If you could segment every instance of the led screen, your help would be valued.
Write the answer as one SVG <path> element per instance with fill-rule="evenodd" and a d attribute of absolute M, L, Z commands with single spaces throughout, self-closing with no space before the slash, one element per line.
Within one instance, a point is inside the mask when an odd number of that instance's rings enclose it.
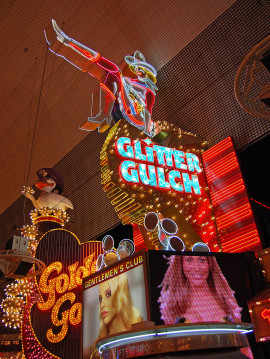
<path fill-rule="evenodd" d="M 250 318 L 247 306 L 247 301 L 255 294 L 250 274 L 253 270 L 253 275 L 256 274 L 257 268 L 254 262 L 255 258 L 253 253 L 240 254 L 211 253 L 206 255 L 191 254 L 177 254 L 174 252 L 149 251 L 149 276 L 151 292 L 151 320 L 158 324 L 167 324 L 186 323 L 223 321 L 234 322 L 250 322 Z"/>
<path fill-rule="evenodd" d="M 198 254 L 155 251 L 148 251 L 148 255 L 151 319 L 156 325 L 161 324 L 193 323 L 204 322 L 251 322 L 246 302 L 261 289 L 262 280 L 257 267 L 254 253 L 233 254 L 221 253 L 209 253 L 204 255 Z M 240 349 L 242 354 L 249 359 L 253 358 L 250 347 Z"/>
<path fill-rule="evenodd" d="M 131 329 L 132 324 L 148 320 L 145 280 L 145 257 L 143 252 L 139 253 L 129 257 L 129 259 L 118 262 L 113 266 L 108 267 L 84 279 L 83 292 L 83 359 L 89 359 L 90 355 L 95 351 L 95 342 L 103 337 Z"/>

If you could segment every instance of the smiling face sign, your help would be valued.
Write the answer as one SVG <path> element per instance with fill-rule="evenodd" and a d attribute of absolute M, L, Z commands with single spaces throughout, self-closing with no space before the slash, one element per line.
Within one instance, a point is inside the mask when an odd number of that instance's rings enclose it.
<path fill-rule="evenodd" d="M 82 302 L 81 294 L 82 282 L 83 278 L 95 272 L 95 265 L 97 258 L 102 251 L 100 242 L 90 242 L 81 244 L 76 236 L 72 233 L 63 229 L 56 229 L 48 232 L 41 238 L 36 251 L 36 256 L 46 264 L 46 268 L 41 275 L 37 276 L 36 280 L 37 290 L 39 293 L 39 300 L 33 304 L 28 318 L 25 317 L 23 328 L 23 338 L 24 348 L 27 358 L 34 358 L 37 353 L 48 358 L 80 358 L 80 353 Z"/>

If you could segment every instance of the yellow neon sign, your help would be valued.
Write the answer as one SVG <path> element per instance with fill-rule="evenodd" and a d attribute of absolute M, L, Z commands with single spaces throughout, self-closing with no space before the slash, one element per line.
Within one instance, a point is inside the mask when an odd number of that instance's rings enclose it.
<path fill-rule="evenodd" d="M 37 305 L 40 310 L 44 311 L 51 310 L 51 321 L 53 326 L 47 330 L 46 336 L 49 341 L 53 343 L 58 343 L 64 339 L 68 332 L 69 324 L 74 326 L 79 324 L 81 322 L 82 308 L 82 304 L 74 301 L 76 300 L 76 294 L 70 291 L 82 285 L 82 279 L 92 273 L 91 269 L 93 262 L 94 254 L 92 254 L 85 258 L 83 266 L 79 266 L 79 262 L 76 262 L 68 267 L 68 273 L 61 273 L 64 265 L 59 261 L 51 263 L 43 272 L 40 278 L 39 285 L 39 289 L 41 293 L 48 295 L 47 300 L 38 302 Z M 71 308 L 66 310 L 61 314 L 61 318 L 59 320 L 59 311 L 64 302 L 69 302 L 72 304 Z M 56 334 L 54 332 L 54 327 L 61 327 L 61 331 Z M 56 300 L 56 293 L 62 296 Z"/>

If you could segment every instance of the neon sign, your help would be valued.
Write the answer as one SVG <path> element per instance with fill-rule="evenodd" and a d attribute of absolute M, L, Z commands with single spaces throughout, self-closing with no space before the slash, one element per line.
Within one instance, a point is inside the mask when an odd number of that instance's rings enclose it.
<path fill-rule="evenodd" d="M 76 298 L 76 294 L 69 291 L 73 290 L 82 285 L 82 279 L 92 273 L 91 269 L 93 262 L 94 256 L 90 255 L 84 259 L 84 266 L 78 266 L 80 262 L 76 262 L 68 267 L 69 274 L 63 273 L 60 274 L 63 268 L 63 264 L 59 261 L 51 263 L 43 272 L 40 278 L 39 285 L 39 289 L 41 293 L 48 295 L 47 300 L 43 301 L 37 303 L 38 308 L 43 311 L 51 310 L 51 321 L 53 326 L 61 328 L 59 333 L 55 334 L 52 327 L 47 330 L 46 335 L 47 339 L 52 343 L 57 343 L 63 340 L 68 333 L 69 323 L 74 326 L 79 324 L 81 321 L 82 307 L 82 303 L 75 302 Z M 66 302 L 70 302 L 72 306 L 68 309 L 61 313 L 61 319 L 59 319 L 59 313 L 61 306 Z M 56 293 L 60 294 L 62 296 L 56 300 Z"/>
<path fill-rule="evenodd" d="M 185 152 L 171 148 L 157 145 L 151 142 L 149 139 L 132 141 L 129 137 L 119 137 L 116 143 L 116 151 L 121 158 L 126 158 L 121 163 L 119 169 L 120 175 L 123 181 L 130 183 L 138 184 L 176 192 L 193 193 L 197 195 L 201 195 L 201 190 L 197 173 L 201 173 L 200 161 L 197 155 L 189 152 Z"/>
<path fill-rule="evenodd" d="M 261 312 L 261 316 L 263 319 L 267 319 L 270 325 L 270 309 L 265 309 Z"/>
<path fill-rule="evenodd" d="M 111 124 L 114 116 L 118 111 L 122 112 L 120 117 L 151 136 L 153 136 L 155 131 L 152 118 L 152 108 L 155 100 L 155 96 L 157 88 L 155 84 L 156 80 L 157 72 L 155 68 L 147 62 L 143 54 L 137 50 L 132 57 L 129 55 L 125 57 L 125 61 L 128 66 L 131 77 L 123 76 L 118 66 L 102 56 L 97 52 L 73 39 L 69 37 L 59 28 L 53 19 L 45 29 L 45 36 L 51 51 L 60 56 L 78 68 L 96 78 L 100 81 L 99 102 L 99 108 L 95 116 L 88 118 L 87 122 L 79 128 L 89 131 L 95 130 L 98 126 L 100 132 L 104 132 Z M 115 105 L 117 104 L 117 111 Z"/>

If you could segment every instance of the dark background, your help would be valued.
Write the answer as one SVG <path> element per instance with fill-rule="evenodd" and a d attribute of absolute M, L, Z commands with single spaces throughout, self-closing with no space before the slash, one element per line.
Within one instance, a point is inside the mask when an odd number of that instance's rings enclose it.
<path fill-rule="evenodd" d="M 270 134 L 261 138 L 238 151 L 238 158 L 244 180 L 252 208 L 259 231 L 263 246 L 265 248 L 270 246 Z"/>

